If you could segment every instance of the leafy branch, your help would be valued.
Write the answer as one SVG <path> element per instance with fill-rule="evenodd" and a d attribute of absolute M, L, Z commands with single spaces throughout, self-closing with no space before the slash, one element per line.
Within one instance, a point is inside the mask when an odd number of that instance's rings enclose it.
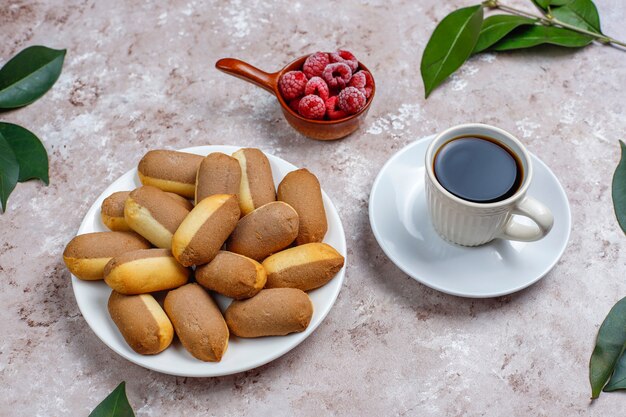
<path fill-rule="evenodd" d="M 0 70 L 0 110 L 9 110 L 25 106 L 34 102 L 46 93 L 54 84 L 60 75 L 66 51 L 52 49 L 42 46 L 33 46 L 23 50 L 5 64 Z M 0 121 L 0 202 L 4 213 L 6 211 L 8 198 L 18 182 L 23 182 L 33 179 L 41 179 L 47 186 L 49 182 L 48 171 L 48 158 L 45 148 L 36 135 L 21 126 Z"/>
<path fill-rule="evenodd" d="M 483 6 L 494 9 L 497 9 L 517 15 L 533 19 L 545 25 L 552 26 L 558 26 L 576 32 L 590 36 L 603 43 L 610 43 L 626 47 L 626 43 L 617 40 L 600 32 L 599 19 L 597 9 L 592 1 L 560 1 L 556 0 L 551 2 L 543 0 L 535 0 L 534 3 L 542 14 L 542 16 L 538 16 L 513 7 L 501 4 L 498 0 L 489 0 L 482 2 Z M 553 10 L 551 6 L 556 3 L 562 5 Z M 578 23 L 580 26 L 568 23 L 568 21 Z M 557 17 L 563 16 L 563 21 Z"/>
<path fill-rule="evenodd" d="M 548 44 L 572 48 L 580 48 L 591 44 L 594 40 L 601 43 L 626 47 L 625 43 L 602 33 L 598 11 L 592 0 L 530 0 L 540 14 L 535 14 L 503 4 L 498 0 L 486 0 L 480 4 L 455 10 L 444 18 L 435 29 L 423 53 L 421 64 L 421 71 L 426 97 L 438 86 L 461 66 L 471 56 L 487 50 L 496 51 L 504 51 L 527 48 Z M 484 8 L 504 12 L 484 18 Z"/>

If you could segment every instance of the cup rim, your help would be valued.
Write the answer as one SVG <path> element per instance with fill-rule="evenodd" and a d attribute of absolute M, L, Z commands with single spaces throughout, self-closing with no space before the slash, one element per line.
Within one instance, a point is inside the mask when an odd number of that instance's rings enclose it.
<path fill-rule="evenodd" d="M 532 161 L 529 153 L 521 141 L 507 131 L 497 127 L 480 123 L 467 123 L 451 127 L 436 135 L 428 146 L 425 157 L 425 162 L 426 172 L 431 182 L 436 188 L 440 192 L 450 199 L 464 206 L 484 209 L 497 208 L 509 205 L 524 196 L 530 185 L 533 173 Z M 523 181 L 516 193 L 506 199 L 500 201 L 489 203 L 479 203 L 466 200 L 456 196 L 444 188 L 439 182 L 434 174 L 433 161 L 434 151 L 440 147 L 437 143 L 441 137 L 449 135 L 454 132 L 456 136 L 463 135 L 463 131 L 476 128 L 480 128 L 495 132 L 500 135 L 506 137 L 518 146 L 519 152 L 516 150 L 512 150 L 525 164 L 526 171 L 524 175 Z M 495 137 L 490 137 L 500 143 L 503 142 Z"/>

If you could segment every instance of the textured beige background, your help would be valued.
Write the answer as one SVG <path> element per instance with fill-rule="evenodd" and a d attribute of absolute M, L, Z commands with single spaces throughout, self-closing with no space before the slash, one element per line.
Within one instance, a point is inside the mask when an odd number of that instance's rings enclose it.
<path fill-rule="evenodd" d="M 122 380 L 128 381 L 128 395 L 139 416 L 223 415 L 512 416 L 616 416 L 626 414 L 626 394 L 605 395 L 590 406 L 586 368 L 598 326 L 612 305 L 626 293 L 626 239 L 613 218 L 609 185 L 618 156 L 618 139 L 626 139 L 626 52 L 596 44 L 576 53 L 553 48 L 508 54 L 485 54 L 472 60 L 426 102 L 418 70 L 422 50 L 437 20 L 468 1 L 380 1 L 358 2 L 286 1 L 172 1 L 168 2 L 71 0 L 3 1 L 0 7 L 1 62 L 30 44 L 69 49 L 63 73 L 54 89 L 34 105 L 0 117 L 26 126 L 41 136 L 50 155 L 50 187 L 34 182 L 19 185 L 9 200 L 9 212 L 0 217 L 0 416 L 84 416 Z M 207 144 L 256 146 L 315 172 L 340 211 L 348 240 L 350 262 L 344 287 L 329 317 L 306 342 L 273 363 L 239 375 L 210 379 L 178 378 L 147 371 L 120 358 L 95 337 L 79 313 L 61 257 L 64 246 L 75 233 L 88 207 L 110 182 L 134 166 L 147 149 L 184 147 Z M 367 215 L 369 190 L 380 167 L 398 149 L 416 139 L 461 122 L 487 122 L 513 132 L 555 171 L 569 195 L 573 217 L 572 240 L 561 262 L 543 281 L 518 294 L 491 300 L 467 300 L 441 294 L 416 283 L 387 260 L 372 236 Z M 311 141 L 294 133 L 285 122 L 274 99 L 262 90 L 217 72 L 212 66 L 219 57 L 236 56 L 273 71 L 298 55 L 339 46 L 353 50 L 373 71 L 379 88 L 365 128 L 347 139 L 329 144 Z M 622 0 L 597 0 L 606 33 L 626 40 L 626 6 Z"/>

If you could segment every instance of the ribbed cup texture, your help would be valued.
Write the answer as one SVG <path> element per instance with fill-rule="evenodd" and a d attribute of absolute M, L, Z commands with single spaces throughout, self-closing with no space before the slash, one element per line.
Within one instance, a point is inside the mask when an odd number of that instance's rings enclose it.
<path fill-rule="evenodd" d="M 433 226 L 439 235 L 446 240 L 465 246 L 477 246 L 488 242 L 494 239 L 504 227 L 509 219 L 514 204 L 493 208 L 469 207 L 451 199 L 434 186 L 427 174 L 426 179 L 426 193 L 428 208 Z"/>

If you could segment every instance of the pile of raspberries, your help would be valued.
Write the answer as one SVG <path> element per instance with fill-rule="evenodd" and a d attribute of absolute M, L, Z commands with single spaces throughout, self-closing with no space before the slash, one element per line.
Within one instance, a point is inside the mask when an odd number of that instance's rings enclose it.
<path fill-rule="evenodd" d="M 374 83 L 371 75 L 368 71 L 360 70 L 357 58 L 350 52 L 343 49 L 332 53 L 318 52 L 308 56 L 302 67 L 302 71 L 289 71 L 280 78 L 278 83 L 281 94 L 292 110 L 305 118 L 320 120 L 324 119 L 331 120 L 341 119 L 356 113 L 362 109 L 371 95 Z"/>

